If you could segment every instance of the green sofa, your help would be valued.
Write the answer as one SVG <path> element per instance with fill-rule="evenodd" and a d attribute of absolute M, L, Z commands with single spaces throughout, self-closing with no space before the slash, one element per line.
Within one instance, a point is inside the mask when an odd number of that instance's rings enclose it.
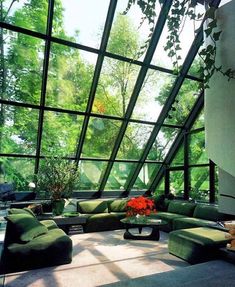
<path fill-rule="evenodd" d="M 87 220 L 83 227 L 84 232 L 91 232 L 111 230 L 120 229 L 124 228 L 124 224 L 120 220 L 126 217 L 126 204 L 129 199 L 101 200 L 77 201 L 77 211 L 82 215 L 87 217 Z"/>
<path fill-rule="evenodd" d="M 0 265 L 1 274 L 9 273 L 44 267 L 70 263 L 72 260 L 72 240 L 60 229 L 58 227 L 53 220 L 45 220 L 39 222 L 32 212 L 28 208 L 23 209 L 10 209 L 9 214 L 6 218 L 7 222 L 6 232 Z"/>

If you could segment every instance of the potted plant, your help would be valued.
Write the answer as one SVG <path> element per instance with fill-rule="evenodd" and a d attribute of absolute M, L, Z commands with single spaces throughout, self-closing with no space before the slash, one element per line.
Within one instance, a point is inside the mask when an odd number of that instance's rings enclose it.
<path fill-rule="evenodd" d="M 62 214 L 64 207 L 65 202 L 64 198 L 70 197 L 73 191 L 76 182 L 77 182 L 79 175 L 75 163 L 64 159 L 60 157 L 50 157 L 45 159 L 45 161 L 40 168 L 37 177 L 37 190 L 44 190 L 49 193 L 52 203 L 52 211 L 54 215 L 58 215 Z"/>

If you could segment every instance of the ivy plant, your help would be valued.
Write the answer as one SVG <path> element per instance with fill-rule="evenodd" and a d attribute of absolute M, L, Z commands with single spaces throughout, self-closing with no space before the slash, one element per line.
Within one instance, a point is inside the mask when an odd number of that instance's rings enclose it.
<path fill-rule="evenodd" d="M 167 52 L 167 54 L 172 60 L 175 74 L 178 74 L 181 68 L 178 61 L 181 60 L 180 52 L 181 48 L 180 35 L 185 24 L 187 18 L 193 21 L 200 21 L 203 23 L 207 21 L 206 29 L 204 31 L 205 36 L 210 41 L 206 41 L 208 44 L 200 50 L 199 55 L 204 63 L 204 88 L 209 87 L 209 81 L 214 72 L 218 72 L 227 77 L 228 80 L 235 79 L 235 70 L 230 68 L 225 70 L 222 66 L 217 66 L 216 59 L 217 43 L 220 39 L 222 32 L 218 30 L 216 16 L 216 8 L 212 6 L 207 9 L 205 13 L 196 13 L 195 7 L 198 1 L 196 0 L 173 0 L 171 10 L 167 18 L 168 34 L 166 44 L 164 48 Z M 127 14 L 133 5 L 137 4 L 141 10 L 143 17 L 142 15 L 140 26 L 146 21 L 148 22 L 150 32 L 147 39 L 141 47 L 138 56 L 141 56 L 147 49 L 153 33 L 157 16 L 156 13 L 156 5 L 157 1 L 162 5 L 164 0 L 128 0 L 128 4 L 123 14 Z M 194 33 L 197 33 L 196 29 Z"/>

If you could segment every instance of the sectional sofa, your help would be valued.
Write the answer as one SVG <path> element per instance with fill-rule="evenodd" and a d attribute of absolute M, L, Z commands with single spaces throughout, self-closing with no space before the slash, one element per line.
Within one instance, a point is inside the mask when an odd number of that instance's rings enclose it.
<path fill-rule="evenodd" d="M 25 208 L 23 209 L 10 209 L 9 214 L 6 218 L 7 224 L 4 243 L 0 265 L 0 274 L 4 274 L 32 269 L 70 263 L 72 260 L 72 240 L 60 229 L 58 227 L 53 220 L 44 220 L 39 222 L 30 209 Z"/>

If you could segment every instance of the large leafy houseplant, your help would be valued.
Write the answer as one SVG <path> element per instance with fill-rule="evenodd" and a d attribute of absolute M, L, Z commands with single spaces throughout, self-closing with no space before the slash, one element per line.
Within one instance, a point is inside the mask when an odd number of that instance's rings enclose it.
<path fill-rule="evenodd" d="M 79 174 L 76 167 L 75 163 L 67 160 L 65 160 L 59 157 L 50 157 L 45 159 L 45 161 L 40 168 L 37 177 L 37 190 L 43 190 L 50 194 L 50 197 L 52 201 L 52 207 L 55 207 L 53 212 L 57 215 L 63 212 L 64 202 L 64 198 L 67 198 L 71 196 L 76 182 L 78 181 Z M 60 206 L 58 209 L 57 202 Z"/>

